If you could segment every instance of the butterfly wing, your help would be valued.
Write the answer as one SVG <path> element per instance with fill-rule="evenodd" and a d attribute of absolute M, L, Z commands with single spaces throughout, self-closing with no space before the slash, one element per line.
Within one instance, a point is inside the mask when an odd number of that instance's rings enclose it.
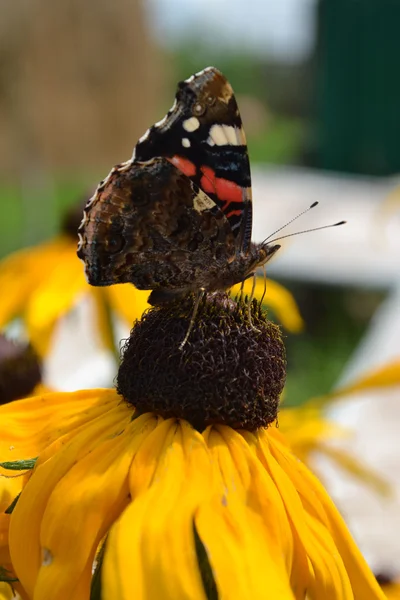
<path fill-rule="evenodd" d="M 235 239 L 235 253 L 248 253 L 251 241 L 252 215 L 251 182 L 249 160 L 245 136 L 239 111 L 232 88 L 226 78 L 216 68 L 210 67 L 178 84 L 175 102 L 170 110 L 162 120 L 152 126 L 139 140 L 134 150 L 133 157 L 134 161 L 147 161 L 156 156 L 166 157 L 211 198 L 226 216 Z"/>
<path fill-rule="evenodd" d="M 88 283 L 98 286 L 110 285 L 116 283 L 130 282 L 140 289 L 189 291 L 200 287 L 207 282 L 204 278 L 209 277 L 214 265 L 217 272 L 219 266 L 230 262 L 235 253 L 235 239 L 228 220 L 213 200 L 166 158 L 157 157 L 145 163 L 130 161 L 114 168 L 105 181 L 101 183 L 92 199 L 87 204 L 79 231 L 78 256 L 84 261 Z"/>

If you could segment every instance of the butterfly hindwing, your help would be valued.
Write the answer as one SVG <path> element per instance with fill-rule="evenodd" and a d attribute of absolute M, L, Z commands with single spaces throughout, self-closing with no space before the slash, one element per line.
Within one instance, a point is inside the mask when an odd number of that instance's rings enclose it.
<path fill-rule="evenodd" d="M 157 156 L 165 157 L 201 188 L 216 204 L 226 216 L 235 239 L 235 248 L 237 253 L 248 251 L 251 239 L 252 217 L 251 182 L 249 161 L 245 136 L 239 111 L 231 85 L 217 69 L 210 67 L 179 83 L 174 105 L 163 119 L 151 127 L 140 139 L 135 148 L 133 157 L 134 161 L 147 161 Z"/>
<path fill-rule="evenodd" d="M 87 205 L 79 232 L 80 237 L 78 256 L 85 262 L 87 278 L 92 285 L 109 285 L 115 283 L 131 282 L 140 289 L 188 289 L 214 266 L 217 274 L 221 264 L 231 261 L 235 254 L 235 239 L 228 220 L 213 200 L 166 158 L 158 157 L 144 163 L 130 161 L 114 168 Z"/>

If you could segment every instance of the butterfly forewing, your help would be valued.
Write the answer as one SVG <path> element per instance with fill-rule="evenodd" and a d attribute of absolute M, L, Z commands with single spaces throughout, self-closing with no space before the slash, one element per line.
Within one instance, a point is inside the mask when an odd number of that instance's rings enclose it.
<path fill-rule="evenodd" d="M 163 119 L 151 127 L 140 139 L 135 148 L 133 156 L 134 161 L 146 161 L 158 156 L 166 157 L 208 195 L 224 213 L 229 223 L 234 236 L 236 253 L 247 252 L 250 246 L 252 222 L 251 182 L 249 161 L 245 136 L 240 115 L 232 87 L 224 76 L 216 68 L 210 67 L 179 84 L 174 105 Z"/>

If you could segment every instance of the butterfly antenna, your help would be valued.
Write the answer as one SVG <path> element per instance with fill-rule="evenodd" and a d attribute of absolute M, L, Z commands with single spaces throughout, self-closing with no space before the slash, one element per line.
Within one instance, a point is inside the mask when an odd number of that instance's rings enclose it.
<path fill-rule="evenodd" d="M 270 244 L 283 239 L 305 233 L 322 230 L 325 229 L 343 225 L 344 224 L 346 224 L 346 221 L 341 221 L 336 223 L 324 226 L 309 229 L 296 232 L 282 236 L 279 237 L 269 241 Z"/>
<path fill-rule="evenodd" d="M 320 202 L 316 201 L 313 203 L 306 209 L 301 212 L 296 216 L 290 220 L 285 224 L 276 230 L 272 233 L 261 243 L 265 243 L 272 237 L 277 233 L 282 230 L 295 221 L 300 217 L 308 212 L 313 208 L 317 206 Z"/>

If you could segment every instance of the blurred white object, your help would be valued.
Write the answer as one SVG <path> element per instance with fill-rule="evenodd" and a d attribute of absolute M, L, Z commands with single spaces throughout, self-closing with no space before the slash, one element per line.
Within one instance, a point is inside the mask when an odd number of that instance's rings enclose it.
<path fill-rule="evenodd" d="M 267 267 L 268 275 L 275 278 L 283 277 L 304 281 L 375 288 L 390 288 L 400 279 L 400 219 L 394 218 L 390 222 L 390 236 L 388 232 L 388 223 L 384 223 L 380 207 L 390 192 L 400 182 L 395 178 L 371 178 L 350 176 L 292 168 L 265 168 L 258 167 L 253 169 L 253 240 L 261 241 L 317 200 L 319 205 L 271 239 L 298 231 L 347 220 L 345 225 L 292 237 L 282 240 L 282 248 Z"/>
<path fill-rule="evenodd" d="M 44 367 L 44 383 L 51 388 L 62 391 L 73 391 L 86 388 L 107 387 L 112 387 L 117 371 L 117 365 L 111 351 L 107 351 L 100 342 L 99 336 L 96 331 L 94 300 L 88 295 L 78 300 L 73 310 L 65 316 L 57 323 L 50 350 L 45 360 Z M 129 337 L 129 329 L 117 326 L 117 333 L 120 338 Z"/>
<path fill-rule="evenodd" d="M 315 456 L 315 467 L 346 520 L 361 549 L 375 572 L 384 572 L 399 576 L 400 572 L 400 464 L 399 426 L 400 422 L 400 386 L 378 389 L 353 395 L 332 405 L 328 412 L 330 418 L 354 432 L 351 437 L 336 441 L 335 446 L 347 451 L 381 475 L 391 484 L 394 493 L 388 498 L 382 497 L 367 486 L 363 486 L 323 457 Z M 400 280 L 398 286 L 378 310 L 365 337 L 347 366 L 340 382 L 347 385 L 374 370 L 396 360 L 400 362 Z"/>

